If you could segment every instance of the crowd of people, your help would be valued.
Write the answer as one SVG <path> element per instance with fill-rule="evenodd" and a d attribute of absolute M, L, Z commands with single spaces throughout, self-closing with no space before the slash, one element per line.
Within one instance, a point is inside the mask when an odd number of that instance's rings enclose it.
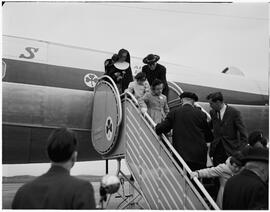
<path fill-rule="evenodd" d="M 121 93 L 129 91 L 137 98 L 142 113 L 148 113 L 157 124 L 154 129 L 158 135 L 172 133 L 172 143 L 174 147 L 185 161 L 192 171 L 190 178 L 216 178 L 215 187 L 218 192 L 211 194 L 221 209 L 239 209 L 243 210 L 254 209 L 268 209 L 268 163 L 269 157 L 268 142 L 262 131 L 255 131 L 247 135 L 247 131 L 239 111 L 225 102 L 221 92 L 213 92 L 206 97 L 212 109 L 210 113 L 211 118 L 209 122 L 205 113 L 195 105 L 199 98 L 194 92 L 183 92 L 180 96 L 181 104 L 176 110 L 170 111 L 167 103 L 168 91 L 168 86 L 166 78 L 166 68 L 158 63 L 159 55 L 150 54 L 143 59 L 145 65 L 139 73 L 133 78 L 130 63 L 130 55 L 127 50 L 123 49 L 105 61 L 105 73 L 113 79 Z M 55 130 L 48 140 L 47 152 L 52 164 L 49 171 L 35 180 L 21 187 L 16 194 L 11 207 L 17 209 L 32 209 L 36 208 L 51 209 L 92 209 L 96 207 L 92 184 L 72 177 L 69 173 L 77 158 L 77 141 L 73 132 L 64 128 Z M 212 167 L 206 167 L 208 153 L 213 163 Z"/>
<path fill-rule="evenodd" d="M 148 113 L 155 122 L 158 123 L 164 120 L 169 111 L 167 100 L 169 89 L 166 77 L 166 68 L 162 65 L 158 63 L 160 58 L 158 55 L 152 54 L 147 55 L 143 60 L 144 65 L 141 71 L 135 75 L 134 80 L 133 79 L 130 63 L 130 55 L 128 51 L 124 49 L 120 49 L 118 53 L 113 55 L 112 58 L 105 60 L 105 74 L 111 77 L 117 86 L 120 93 L 128 91 L 134 95 L 138 101 L 142 112 L 144 113 L 148 112 Z"/>
<path fill-rule="evenodd" d="M 157 124 L 155 128 L 157 134 L 165 134 L 172 133 L 172 143 L 174 147 L 185 161 L 192 171 L 191 178 L 214 178 L 214 189 L 211 195 L 216 200 L 219 207 L 226 209 L 268 209 L 268 155 L 267 140 L 260 131 L 255 131 L 248 137 L 246 128 L 241 116 L 241 112 L 226 103 L 221 92 L 214 92 L 209 94 L 206 98 L 212 110 L 210 112 L 211 120 L 209 121 L 205 113 L 194 104 L 198 101 L 198 97 L 195 93 L 189 92 L 184 92 L 180 95 L 181 101 L 181 105 L 177 110 L 169 111 L 167 100 L 169 90 L 166 78 L 166 68 L 157 62 L 160 58 L 158 55 L 150 54 L 142 60 L 146 65 L 142 66 L 142 71 L 136 74 L 135 81 L 130 81 L 127 91 L 131 92 L 138 100 L 142 113 L 148 113 L 153 120 Z M 248 182 L 248 175 L 253 175 L 252 177 L 260 179 L 261 184 L 257 183 L 246 185 L 237 183 L 237 180 L 245 182 L 245 178 Z M 121 71 L 116 72 L 114 67 L 114 71 L 105 73 L 111 76 L 115 79 L 115 74 L 121 76 Z M 206 168 L 208 153 L 214 167 Z M 264 152 L 264 159 L 256 157 L 259 152 Z M 238 198 L 232 199 L 235 193 L 234 189 L 238 189 Z M 113 55 L 112 61 L 119 61 L 113 58 L 120 58 L 121 55 Z M 246 187 L 244 194 L 240 194 L 243 186 Z M 121 93 L 126 90 L 122 85 Z M 124 79 L 119 77 L 119 81 L 114 81 L 117 83 Z M 254 163 L 258 166 L 256 170 Z"/>
<path fill-rule="evenodd" d="M 243 210 L 258 209 L 268 209 L 268 157 L 269 151 L 267 147 L 268 142 L 261 131 L 253 131 L 248 138 L 246 128 L 243 122 L 240 112 L 231 106 L 225 104 L 222 93 L 218 92 L 208 94 L 207 99 L 212 109 L 210 112 L 211 120 L 208 124 L 207 118 L 205 113 L 195 106 L 194 102 L 198 101 L 197 95 L 189 92 L 183 92 L 180 97 L 182 100 L 182 105 L 177 109 L 168 113 L 164 121 L 156 125 L 156 130 L 157 134 L 166 133 L 173 129 L 173 145 L 193 172 L 191 174 L 191 178 L 197 177 L 200 178 L 215 178 L 215 187 L 217 192 L 210 193 L 216 201 L 219 207 L 223 209 L 239 209 Z M 207 143 L 210 143 L 210 147 L 209 154 L 214 166 L 210 168 L 206 168 L 207 156 L 208 150 Z"/>

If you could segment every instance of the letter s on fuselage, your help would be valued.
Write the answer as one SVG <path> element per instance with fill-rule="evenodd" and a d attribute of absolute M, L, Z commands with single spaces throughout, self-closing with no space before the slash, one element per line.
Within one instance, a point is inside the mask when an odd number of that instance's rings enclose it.
<path fill-rule="evenodd" d="M 21 54 L 20 54 L 19 58 L 29 59 L 33 59 L 35 57 L 35 53 L 37 53 L 39 49 L 38 48 L 30 47 L 26 47 L 25 50 L 30 54 L 26 56 L 27 55 Z"/>

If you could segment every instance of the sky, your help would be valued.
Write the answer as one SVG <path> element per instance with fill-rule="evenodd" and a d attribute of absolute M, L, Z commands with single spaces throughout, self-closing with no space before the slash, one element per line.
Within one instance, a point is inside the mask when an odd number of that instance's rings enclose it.
<path fill-rule="evenodd" d="M 7 2 L 3 8 L 3 34 L 14 35 L 46 40 L 95 49 L 115 52 L 123 47 L 129 50 L 132 56 L 144 57 L 150 52 L 159 54 L 162 61 L 170 62 L 211 72 L 220 72 L 227 66 L 237 67 L 250 77 L 265 79 L 268 73 L 269 49 L 269 16 L 268 12 L 269 8 L 266 3 L 236 3 L 232 4 L 210 3 L 128 3 L 56 3 L 34 2 L 30 3 L 16 2 Z"/>
<path fill-rule="evenodd" d="M 192 67 L 196 70 L 218 73 L 228 66 L 234 66 L 243 71 L 247 77 L 268 80 L 269 64 L 269 6 L 265 3 L 236 3 L 232 4 L 180 3 L 84 3 L 6 2 L 3 7 L 3 34 L 26 37 L 107 51 L 115 52 L 122 48 L 128 49 L 132 56 L 143 57 L 150 53 L 158 54 L 162 61 Z M 19 165 L 3 166 L 3 175 L 31 174 L 37 175 L 47 170 L 48 164 L 38 165 Z M 77 164 L 72 173 L 77 174 L 94 174 L 99 175 L 105 173 L 105 167 L 101 166 L 102 162 L 87 162 Z M 112 163 L 113 170 L 116 163 Z"/>

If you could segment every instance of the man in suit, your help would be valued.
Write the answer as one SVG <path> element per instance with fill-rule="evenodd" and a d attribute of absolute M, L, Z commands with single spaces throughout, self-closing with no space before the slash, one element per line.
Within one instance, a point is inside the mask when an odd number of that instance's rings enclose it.
<path fill-rule="evenodd" d="M 157 79 L 161 80 L 164 86 L 162 94 L 163 93 L 167 98 L 168 96 L 169 88 L 167 83 L 166 74 L 166 68 L 162 65 L 156 62 L 161 58 L 158 55 L 150 54 L 148 56 L 143 59 L 143 63 L 147 64 L 142 67 L 142 72 L 146 74 L 146 78 L 151 86 L 153 82 L 156 78 Z"/>
<path fill-rule="evenodd" d="M 199 100 L 196 94 L 188 92 L 183 92 L 180 97 L 182 100 L 182 106 L 174 111 L 169 112 L 165 120 L 161 123 L 157 124 L 156 129 L 157 134 L 168 133 L 173 128 L 173 144 L 175 148 L 188 165 L 193 171 L 204 168 L 206 167 L 207 155 L 207 147 L 206 143 L 212 141 L 212 134 L 208 124 L 206 114 L 196 107 L 194 106 L 194 102 Z"/>
<path fill-rule="evenodd" d="M 232 155 L 236 151 L 241 150 L 247 143 L 247 134 L 245 126 L 242 120 L 240 112 L 234 108 L 230 106 L 225 104 L 223 100 L 223 96 L 221 92 L 215 92 L 217 93 L 212 93 L 207 96 L 210 106 L 213 109 L 210 111 L 211 119 L 212 120 L 210 124 L 213 129 L 214 140 L 211 144 L 210 149 L 210 157 L 212 157 L 214 166 L 218 165 L 225 162 L 228 157 Z"/>
<path fill-rule="evenodd" d="M 18 190 L 12 203 L 12 208 L 15 209 L 95 209 L 96 205 L 94 197 L 94 191 L 92 186 L 89 182 L 70 176 L 70 169 L 73 167 L 77 157 L 77 141 L 73 132 L 65 128 L 61 128 L 54 131 L 49 137 L 47 147 L 47 152 L 51 162 L 51 167 L 48 172 L 37 178 L 35 180 L 24 185 Z"/>
<path fill-rule="evenodd" d="M 223 209 L 228 210 L 268 210 L 268 192 L 269 164 L 269 149 L 262 147 L 248 147 L 243 150 L 244 157 L 242 161 L 246 163 L 244 169 L 238 174 L 230 178 L 227 182 L 225 186 L 223 198 Z"/>

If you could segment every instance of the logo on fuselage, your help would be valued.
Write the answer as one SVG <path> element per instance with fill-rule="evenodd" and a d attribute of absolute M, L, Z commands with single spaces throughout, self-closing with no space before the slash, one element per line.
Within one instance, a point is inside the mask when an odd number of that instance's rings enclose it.
<path fill-rule="evenodd" d="M 111 117 L 109 115 L 108 117 L 105 124 L 105 133 L 108 141 L 110 141 L 112 139 L 113 131 L 113 122 Z"/>
<path fill-rule="evenodd" d="M 19 58 L 29 59 L 33 59 L 35 57 L 35 53 L 37 53 L 39 49 L 38 48 L 30 47 L 26 47 L 25 49 L 28 53 L 29 55 L 20 54 Z"/>
<path fill-rule="evenodd" d="M 98 80 L 98 77 L 94 74 L 88 73 L 90 74 L 86 74 L 84 77 L 84 82 L 88 87 L 93 88 L 94 88 Z"/>

